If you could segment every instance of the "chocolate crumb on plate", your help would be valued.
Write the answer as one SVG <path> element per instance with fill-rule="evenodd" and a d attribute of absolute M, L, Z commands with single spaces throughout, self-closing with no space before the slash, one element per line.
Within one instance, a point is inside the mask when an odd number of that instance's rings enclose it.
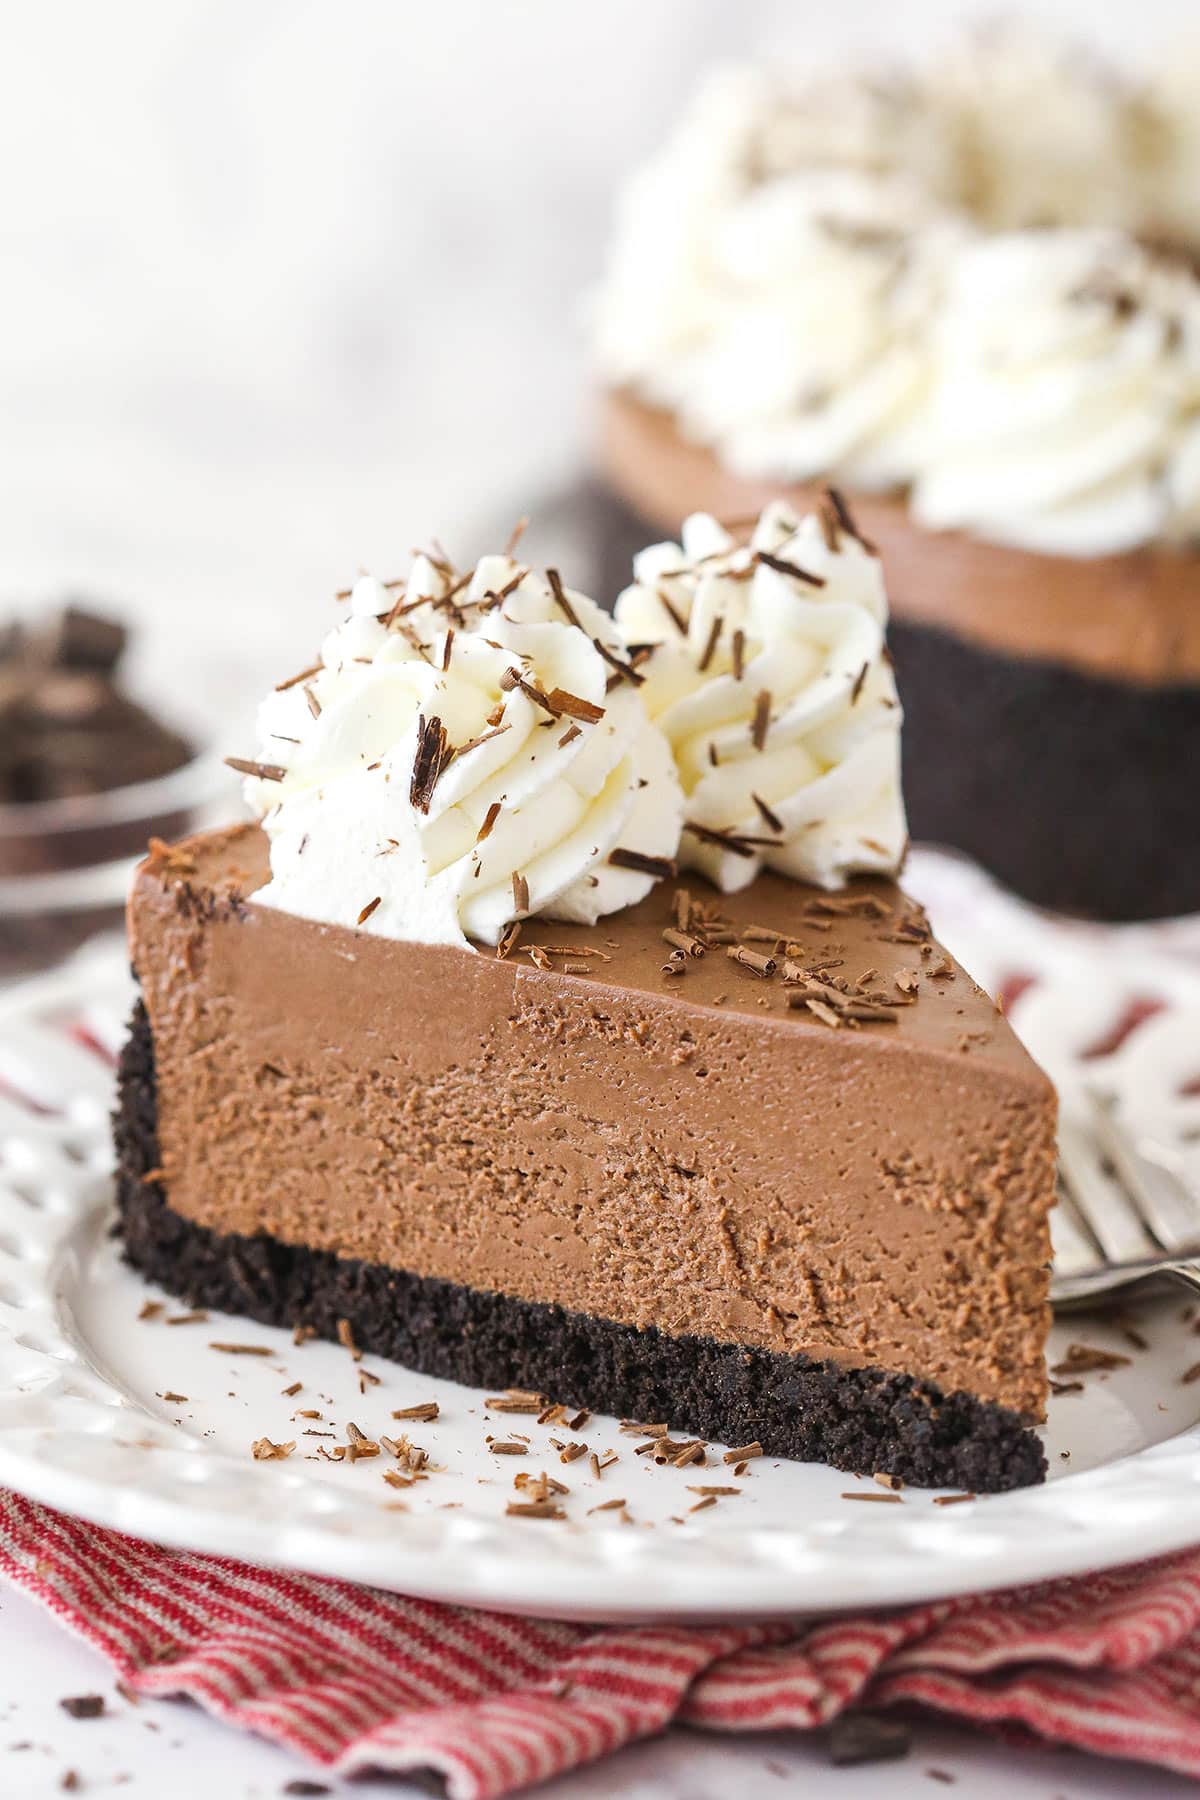
<path fill-rule="evenodd" d="M 1051 1366 L 1051 1373 L 1056 1376 L 1075 1376 L 1079 1374 L 1096 1371 L 1110 1372 L 1130 1365 L 1131 1357 L 1120 1353 L 1107 1351 L 1078 1343 L 1071 1343 L 1062 1361 Z"/>
<path fill-rule="evenodd" d="M 276 1443 L 264 1436 L 254 1441 L 251 1447 L 254 1461 L 285 1460 L 292 1454 L 296 1446 L 294 1440 L 281 1443 Z"/>
<path fill-rule="evenodd" d="M 837 1716 L 831 1724 L 829 1738 L 831 1760 L 837 1767 L 906 1757 L 911 1749 L 911 1730 L 903 1720 L 851 1709 Z"/>
<path fill-rule="evenodd" d="M 506 1506 L 507 1516 L 552 1520 L 564 1520 L 567 1516 L 565 1510 L 555 1502 L 550 1500 L 540 1501 L 509 1501 Z"/>
<path fill-rule="evenodd" d="M 440 1410 L 438 1401 L 427 1401 L 405 1408 L 393 1410 L 390 1417 L 402 1421 L 432 1422 L 438 1419 Z"/>
<path fill-rule="evenodd" d="M 92 1720 L 105 1714 L 105 1698 L 98 1693 L 62 1698 L 59 1703 L 62 1709 L 72 1718 L 78 1720 Z"/>

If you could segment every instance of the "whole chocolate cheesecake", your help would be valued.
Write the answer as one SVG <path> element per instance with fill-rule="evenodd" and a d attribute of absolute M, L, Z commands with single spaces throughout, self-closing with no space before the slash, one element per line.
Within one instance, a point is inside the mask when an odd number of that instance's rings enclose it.
<path fill-rule="evenodd" d="M 159 849 L 139 870 L 130 906 L 131 952 L 143 996 L 121 1064 L 117 1134 L 121 1228 L 130 1261 L 188 1300 L 318 1332 L 466 1383 L 526 1388 L 725 1442 L 921 1483 L 994 1491 L 1040 1480 L 1055 1112 L 1053 1092 L 991 1002 L 937 944 L 922 913 L 893 882 L 906 836 L 897 778 L 900 715 L 886 653 L 883 578 L 852 521 L 830 504 L 803 522 L 773 508 L 746 546 L 696 526 L 675 561 L 650 551 L 615 623 L 582 595 L 504 555 L 460 576 L 440 558 L 420 558 L 404 585 L 361 579 L 316 662 L 281 684 L 261 709 L 257 757 L 239 762 L 261 822 Z M 656 638 L 651 595 L 674 636 Z"/>
<path fill-rule="evenodd" d="M 618 548 L 678 532 L 694 511 L 734 520 L 778 496 L 801 508 L 823 480 L 837 483 L 888 560 L 897 675 L 906 710 L 905 785 L 913 834 L 966 851 L 1029 900 L 1096 919 L 1140 919 L 1200 910 L 1200 842 L 1191 822 L 1200 754 L 1200 289 L 1195 269 L 1200 210 L 1182 205 L 1195 145 L 1162 83 L 1142 86 L 1003 33 L 901 83 L 801 81 L 762 71 L 727 72 L 711 81 L 623 198 L 609 269 L 596 307 L 595 358 L 601 388 L 596 457 L 610 556 L 598 578 L 607 593 L 627 580 Z"/>

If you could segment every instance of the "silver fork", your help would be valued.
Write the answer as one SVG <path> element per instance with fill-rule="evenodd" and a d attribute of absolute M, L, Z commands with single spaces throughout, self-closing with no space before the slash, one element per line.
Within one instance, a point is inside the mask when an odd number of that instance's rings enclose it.
<path fill-rule="evenodd" d="M 1136 1134 L 1119 1122 L 1110 1101 L 1090 1088 L 1085 1094 L 1091 1109 L 1090 1130 L 1072 1118 L 1059 1121 L 1059 1204 L 1053 1216 L 1054 1263 L 1050 1298 L 1058 1309 L 1078 1305 L 1155 1278 L 1169 1278 L 1200 1293 L 1200 1195 L 1190 1187 L 1170 1150 L 1145 1133 Z"/>

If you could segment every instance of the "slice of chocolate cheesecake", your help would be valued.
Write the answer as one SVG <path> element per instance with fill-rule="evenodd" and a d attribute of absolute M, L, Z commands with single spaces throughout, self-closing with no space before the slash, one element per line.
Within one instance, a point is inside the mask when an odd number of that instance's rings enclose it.
<path fill-rule="evenodd" d="M 1049 1247 L 1046 1216 L 1054 1190 L 1054 1097 L 994 1007 L 933 941 L 924 918 L 892 882 L 907 841 L 899 780 L 901 716 L 885 642 L 887 604 L 879 558 L 833 495 L 807 520 L 772 506 L 745 543 L 708 518 L 689 520 L 682 542 L 644 550 L 614 615 L 506 552 L 459 576 L 441 552 L 418 555 L 405 582 L 358 581 L 316 661 L 279 684 L 259 711 L 257 756 L 235 761 L 261 824 L 159 850 L 138 874 L 131 907 L 132 955 L 145 1002 L 123 1062 L 118 1136 L 123 1227 L 129 1258 L 188 1299 L 318 1331 L 465 1383 L 518 1387 L 728 1442 L 916 1481 L 998 1490 L 1040 1478 Z"/>
<path fill-rule="evenodd" d="M 336 1336 L 429 1373 L 493 1387 L 512 1386 L 775 1454 L 984 1492 L 1039 1481 L 1045 1464 L 1032 1424 L 1042 1416 L 1055 1112 L 1053 1093 L 992 1002 L 934 941 L 921 911 L 888 879 L 859 877 L 834 894 L 766 871 L 737 894 L 663 881 L 637 903 L 589 925 L 531 918 L 493 949 L 401 941 L 303 918 L 252 898 L 270 876 L 265 834 L 249 826 L 157 851 L 139 870 L 131 903 L 132 955 L 144 1002 L 121 1064 L 118 1134 L 121 1227 L 131 1262 L 187 1300 Z"/>

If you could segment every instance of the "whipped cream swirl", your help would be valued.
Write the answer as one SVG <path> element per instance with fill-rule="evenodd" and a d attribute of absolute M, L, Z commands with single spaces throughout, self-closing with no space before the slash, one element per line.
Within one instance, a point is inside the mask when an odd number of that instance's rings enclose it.
<path fill-rule="evenodd" d="M 686 436 L 715 446 L 728 466 L 740 473 L 798 479 L 827 473 L 861 488 L 886 488 L 909 479 L 914 427 L 926 399 L 930 370 L 923 330 L 957 226 L 937 217 L 913 186 L 877 168 L 808 166 L 774 172 L 762 157 L 763 82 L 750 76 L 725 76 L 704 89 L 678 134 L 642 173 L 624 197 L 612 265 L 597 308 L 597 349 L 606 378 L 672 410 Z"/>
<path fill-rule="evenodd" d="M 1179 352 L 1179 316 L 1200 308 L 1200 280 L 1149 255 L 1138 238 L 1200 241 L 1193 69 L 1139 83 L 1037 32 L 1015 27 L 969 37 L 918 73 L 884 80 L 854 69 L 794 84 L 762 70 L 726 69 L 706 80 L 675 132 L 626 190 L 595 316 L 596 358 L 604 380 L 670 412 L 682 435 L 710 447 L 723 467 L 750 480 L 789 483 L 825 477 L 856 490 L 914 490 L 917 521 L 1057 555 L 1094 556 L 1197 533 L 1194 375 Z"/>
<path fill-rule="evenodd" d="M 900 708 L 885 641 L 887 602 L 879 558 L 855 533 L 844 509 L 833 498 L 802 521 L 778 501 L 765 510 L 749 543 L 740 545 L 711 516 L 695 515 L 684 524 L 682 544 L 653 545 L 634 560 L 635 581 L 619 598 L 615 615 L 631 651 L 650 643 L 655 648 L 640 665 L 646 708 L 670 741 L 687 802 L 680 857 L 729 892 L 747 886 L 763 865 L 800 879 L 835 888 L 852 872 L 895 873 L 903 858 L 907 837 L 900 782 Z"/>
<path fill-rule="evenodd" d="M 1180 428 L 1188 378 L 1181 362 L 1180 302 L 1193 285 L 1187 277 L 1169 273 L 1119 232 L 1011 232 L 977 243 L 958 258 L 938 334 L 940 370 L 924 464 L 911 498 L 917 522 L 936 528 L 962 527 L 1033 550 L 1080 556 L 1120 553 L 1170 528 L 1171 500 L 1164 472 Z"/>
<path fill-rule="evenodd" d="M 511 921 L 535 914 L 586 923 L 638 901 L 669 868 L 679 839 L 682 799 L 669 747 L 650 720 L 613 623 L 586 597 L 503 556 L 488 556 L 460 580 L 445 562 L 421 555 L 403 586 L 362 577 L 350 595 L 347 616 L 326 639 L 317 665 L 269 694 L 258 716 L 259 763 L 249 768 L 245 791 L 270 840 L 271 880 L 254 899 L 304 917 L 419 943 L 498 944 Z"/>

